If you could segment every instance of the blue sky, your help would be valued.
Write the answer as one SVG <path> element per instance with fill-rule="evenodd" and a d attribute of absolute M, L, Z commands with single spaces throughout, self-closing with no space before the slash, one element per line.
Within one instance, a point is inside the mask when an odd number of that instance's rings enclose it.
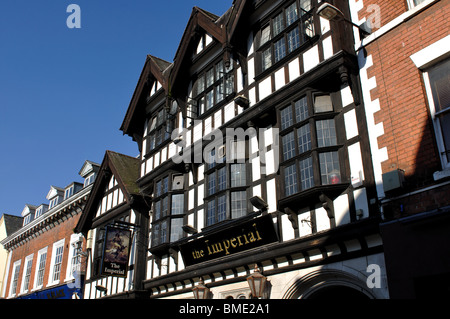
<path fill-rule="evenodd" d="M 65 187 L 74 181 L 83 182 L 78 173 L 86 159 L 101 163 L 106 149 L 134 156 L 138 155 L 137 144 L 119 130 L 148 53 L 172 62 L 193 7 L 197 6 L 220 16 L 232 5 L 232 0 L 177 0 L 173 1 L 131 0 L 40 0 L 1 0 L 0 5 L 0 217 L 3 213 L 19 215 L 26 204 L 38 205 L 48 202 L 46 197 L 51 185 Z M 77 4 L 81 10 L 81 28 L 68 28 L 66 21 L 72 12 L 66 12 L 69 4 Z"/>

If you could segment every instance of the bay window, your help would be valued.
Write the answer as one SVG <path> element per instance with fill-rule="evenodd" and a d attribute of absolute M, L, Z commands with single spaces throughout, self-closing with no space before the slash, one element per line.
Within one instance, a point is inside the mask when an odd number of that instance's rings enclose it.
<path fill-rule="evenodd" d="M 207 170 L 205 171 L 206 183 L 206 195 L 205 199 L 206 205 L 206 225 L 209 226 L 226 220 L 239 218 L 247 215 L 248 207 L 248 193 L 247 163 L 241 163 L 243 160 L 242 156 L 238 155 L 231 156 L 237 160 L 227 161 L 225 154 L 216 155 L 216 150 L 215 148 L 210 151 L 210 159 L 207 163 Z"/>
<path fill-rule="evenodd" d="M 338 114 L 334 109 L 330 95 L 318 95 L 309 93 L 292 103 L 280 109 L 280 115 L 281 162 L 284 184 L 284 196 L 290 196 L 317 186 L 341 183 L 341 160 L 339 154 L 340 147 L 336 131 L 336 118 Z"/>
<path fill-rule="evenodd" d="M 171 184 L 174 178 L 181 175 L 173 174 L 169 174 L 155 181 L 153 204 L 152 237 L 151 247 L 154 247 L 171 242 L 175 242 L 183 237 L 183 233 L 182 226 L 183 226 L 185 202 L 184 187 L 175 187 Z"/>

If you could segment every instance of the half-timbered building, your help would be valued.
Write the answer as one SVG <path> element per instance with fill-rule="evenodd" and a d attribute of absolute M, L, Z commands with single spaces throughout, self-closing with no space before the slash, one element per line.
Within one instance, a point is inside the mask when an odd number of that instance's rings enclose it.
<path fill-rule="evenodd" d="M 148 229 L 148 251 L 145 257 L 146 270 L 141 287 L 153 298 L 193 298 L 192 289 L 205 284 L 213 298 L 250 298 L 250 290 L 246 280 L 256 265 L 268 281 L 263 296 L 267 298 L 318 298 L 322 297 L 387 298 L 384 260 L 378 225 L 380 220 L 365 111 L 359 79 L 359 69 L 354 43 L 355 30 L 351 24 L 327 20 L 318 15 L 320 0 L 265 1 L 236 0 L 225 14 L 219 16 L 194 7 L 172 63 L 148 54 L 121 128 L 138 143 L 141 153 L 136 184 L 141 194 L 151 199 Z M 347 0 L 332 1 L 348 18 L 349 8 Z"/>
<path fill-rule="evenodd" d="M 86 204 L 83 214 L 76 226 L 75 231 L 83 234 L 87 241 L 85 256 L 87 260 L 86 265 L 83 298 L 92 299 L 113 295 L 125 298 L 141 298 L 146 295 L 141 286 L 145 276 L 146 257 L 148 230 L 149 197 L 142 196 L 136 182 L 139 176 L 139 159 L 111 151 L 106 151 L 98 175 Z M 112 255 L 108 262 L 106 254 Z M 108 239 L 110 234 L 113 234 L 113 239 Z"/>

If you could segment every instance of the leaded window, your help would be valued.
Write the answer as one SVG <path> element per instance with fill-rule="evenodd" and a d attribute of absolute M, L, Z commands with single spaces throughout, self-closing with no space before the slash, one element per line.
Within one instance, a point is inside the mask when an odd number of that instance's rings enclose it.
<path fill-rule="evenodd" d="M 233 62 L 231 61 L 230 66 L 226 68 L 224 61 L 222 59 L 202 73 L 199 74 L 192 87 L 192 98 L 189 99 L 188 108 L 189 117 L 194 118 L 208 111 L 221 102 L 229 95 L 234 92 L 234 77 Z"/>
<path fill-rule="evenodd" d="M 261 30 L 259 44 L 259 48 L 261 64 L 261 71 L 264 71 L 300 47 L 304 43 L 313 37 L 315 33 L 313 24 L 311 0 L 300 0 L 292 3 L 284 8 L 272 18 L 268 22 Z"/>
<path fill-rule="evenodd" d="M 170 242 L 174 242 L 183 237 L 183 230 L 182 230 L 185 206 L 184 185 L 180 187 L 174 187 L 173 179 L 177 176 L 183 177 L 181 175 L 173 174 L 169 174 L 155 181 L 153 204 L 152 229 L 152 239 L 151 246 L 156 247 Z"/>
<path fill-rule="evenodd" d="M 248 197 L 247 192 L 248 184 L 247 172 L 248 174 L 247 163 L 242 163 L 245 159 L 245 155 L 237 153 L 231 156 L 234 159 L 227 161 L 223 145 L 221 148 L 214 148 L 210 151 L 205 173 L 206 181 L 206 225 L 209 226 L 226 220 L 239 218 L 247 215 L 248 209 Z M 237 145 L 236 149 L 240 148 Z"/>
<path fill-rule="evenodd" d="M 316 94 L 309 93 L 280 109 L 281 164 L 283 175 L 285 196 L 290 196 L 317 186 L 341 183 L 341 160 L 339 154 L 340 144 L 339 146 L 336 125 L 336 118 L 338 114 L 334 109 L 330 94 Z"/>

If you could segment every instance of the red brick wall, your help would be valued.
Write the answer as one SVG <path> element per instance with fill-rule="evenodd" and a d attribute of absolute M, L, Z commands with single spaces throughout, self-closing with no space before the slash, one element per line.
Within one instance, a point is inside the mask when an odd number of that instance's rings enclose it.
<path fill-rule="evenodd" d="M 77 223 L 81 215 L 81 213 L 73 217 L 34 238 L 12 251 L 11 263 L 8 276 L 7 285 L 5 292 L 5 297 L 8 298 L 13 274 L 13 265 L 16 261 L 21 260 L 19 278 L 16 293 L 16 298 L 20 293 L 23 276 L 25 269 L 25 258 L 33 253 L 33 261 L 28 292 L 30 293 L 34 285 L 35 274 L 38 261 L 38 251 L 46 247 L 47 247 L 47 255 L 43 285 L 43 289 L 46 289 L 51 266 L 53 244 L 64 238 L 65 239 L 61 272 L 60 277 L 60 284 L 63 284 L 66 277 L 66 272 L 68 261 L 69 252 L 71 251 L 70 238 Z"/>
<path fill-rule="evenodd" d="M 372 56 L 373 64 L 367 71 L 368 78 L 376 78 L 376 88 L 370 92 L 372 101 L 379 99 L 380 109 L 375 115 L 375 123 L 383 123 L 384 133 L 378 139 L 379 150 L 386 147 L 389 159 L 382 163 L 383 174 L 398 168 L 404 170 L 406 182 L 404 192 L 411 191 L 434 184 L 433 173 L 442 169 L 434 135 L 434 130 L 429 110 L 422 74 L 413 63 L 410 56 L 415 53 L 448 35 L 450 28 L 450 1 L 438 1 L 427 9 L 391 30 L 366 46 L 367 56 Z M 424 211 L 426 207 L 431 208 L 450 204 L 450 201 L 446 195 L 443 200 L 437 192 L 428 192 L 426 203 L 424 198 L 411 199 L 408 205 L 408 213 Z M 407 1 L 386 1 L 364 0 L 365 8 L 371 3 L 377 2 L 382 8 L 381 12 L 383 24 L 394 19 L 398 15 L 405 11 Z M 365 9 L 359 12 L 365 13 Z"/>
<path fill-rule="evenodd" d="M 371 6 L 376 5 L 379 7 L 380 17 L 381 26 L 385 25 L 400 15 L 408 10 L 407 0 L 363 0 L 364 7 L 358 12 L 358 19 L 360 20 L 365 17 L 368 21 L 370 16 L 375 12 L 371 8 Z M 377 28 L 373 29 L 376 30 Z"/>

